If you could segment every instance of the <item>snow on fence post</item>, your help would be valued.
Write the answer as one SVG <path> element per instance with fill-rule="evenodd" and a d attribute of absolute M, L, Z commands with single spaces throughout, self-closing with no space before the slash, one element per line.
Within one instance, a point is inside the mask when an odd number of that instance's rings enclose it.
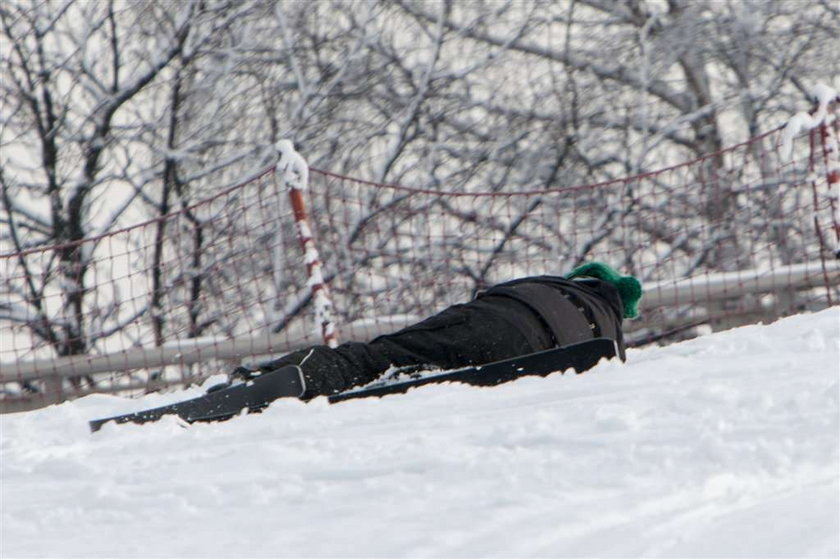
<path fill-rule="evenodd" d="M 836 115 L 832 115 L 830 108 L 840 101 L 840 94 L 831 88 L 819 83 L 814 92 L 817 102 L 816 114 L 820 116 L 816 130 L 811 130 L 811 151 L 810 162 L 812 177 L 816 172 L 816 161 L 818 157 L 815 152 L 815 142 L 814 137 L 816 132 L 819 139 L 819 146 L 821 150 L 823 170 L 826 177 L 827 195 L 832 223 L 830 228 L 834 234 L 834 246 L 832 251 L 828 246 L 832 241 L 825 239 L 815 212 L 814 223 L 821 244 L 827 252 L 831 252 L 836 258 L 840 258 L 840 219 L 838 215 L 838 194 L 836 190 L 838 183 L 838 172 L 840 172 L 840 162 L 838 162 L 837 130 Z M 827 290 L 828 305 L 834 305 L 831 290 Z M 812 178 L 812 185 L 816 202 L 816 180 Z M 826 275 L 825 258 L 823 258 L 823 270 Z"/>
<path fill-rule="evenodd" d="M 823 252 L 822 261 L 827 287 L 829 284 L 825 261 L 825 252 L 832 253 L 835 258 L 840 258 L 840 198 L 835 190 L 840 182 L 840 150 L 838 150 L 838 126 L 836 112 L 837 105 L 840 101 L 840 92 L 824 84 L 818 84 L 811 90 L 817 104 L 810 113 L 799 112 L 789 120 L 782 133 L 782 154 L 785 159 L 791 159 L 793 138 L 803 130 L 809 131 L 810 148 L 808 157 L 809 175 L 815 208 L 813 220 L 816 233 Z M 834 240 L 833 250 L 828 248 L 829 241 L 825 238 L 817 216 L 819 205 L 819 194 L 817 186 L 817 135 L 822 149 L 822 159 L 826 180 Z M 834 305 L 830 289 L 827 294 L 829 306 Z"/>
<path fill-rule="evenodd" d="M 831 119 L 828 114 L 821 123 L 819 129 L 822 148 L 823 162 L 825 169 L 827 185 L 829 190 L 828 196 L 833 225 L 835 247 L 834 254 L 836 258 L 840 258 L 840 146 L 837 145 L 840 141 L 840 117 L 837 113 L 837 109 L 840 104 L 840 93 L 832 91 L 827 96 L 834 95 L 830 98 L 835 110 Z"/>
<path fill-rule="evenodd" d="M 322 272 L 322 265 L 309 223 L 303 193 L 308 188 L 309 167 L 306 161 L 294 148 L 293 144 L 290 140 L 284 139 L 277 142 L 278 160 L 276 167 L 275 178 L 279 175 L 282 185 L 288 192 L 293 211 L 298 238 L 303 252 L 308 276 L 308 284 L 310 288 L 315 308 L 315 317 L 325 344 L 330 347 L 336 347 L 338 343 L 337 333 L 332 316 L 332 302 L 327 284 L 324 280 Z"/>

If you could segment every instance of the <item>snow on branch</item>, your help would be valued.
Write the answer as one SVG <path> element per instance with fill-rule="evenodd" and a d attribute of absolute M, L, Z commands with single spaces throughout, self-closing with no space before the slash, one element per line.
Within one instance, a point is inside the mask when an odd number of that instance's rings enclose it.
<path fill-rule="evenodd" d="M 798 113 L 791 118 L 786 125 L 783 131 L 782 138 L 782 154 L 785 159 L 790 159 L 793 148 L 793 140 L 800 132 L 812 130 L 816 128 L 825 122 L 828 116 L 828 107 L 832 102 L 840 101 L 840 94 L 834 89 L 824 84 L 819 84 L 813 88 L 812 92 L 818 103 L 817 110 L 812 114 L 805 112 Z"/>

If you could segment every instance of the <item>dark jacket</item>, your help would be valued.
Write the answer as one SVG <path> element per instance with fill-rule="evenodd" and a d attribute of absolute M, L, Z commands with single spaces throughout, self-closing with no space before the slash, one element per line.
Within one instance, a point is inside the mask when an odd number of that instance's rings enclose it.
<path fill-rule="evenodd" d="M 499 295 L 512 298 L 523 303 L 541 317 L 546 328 L 550 331 L 557 347 L 597 337 L 607 337 L 617 341 L 622 359 L 625 351 L 622 328 L 623 305 L 617 290 L 612 284 L 593 278 L 570 280 L 556 276 L 540 276 L 510 281 L 493 287 L 478 296 Z"/>
<path fill-rule="evenodd" d="M 378 337 L 368 343 L 348 342 L 334 349 L 320 346 L 299 351 L 262 366 L 266 370 L 291 363 L 301 365 L 307 386 L 306 397 L 331 394 L 371 382 L 393 366 L 430 365 L 446 369 L 486 363 L 603 336 L 617 341 L 621 358 L 624 359 L 624 342 L 621 328 L 623 307 L 618 292 L 611 284 L 592 278 L 570 280 L 555 276 L 540 276 L 515 280 L 494 286 L 481 293 L 472 302 L 453 306 L 421 322 L 394 333 Z"/>

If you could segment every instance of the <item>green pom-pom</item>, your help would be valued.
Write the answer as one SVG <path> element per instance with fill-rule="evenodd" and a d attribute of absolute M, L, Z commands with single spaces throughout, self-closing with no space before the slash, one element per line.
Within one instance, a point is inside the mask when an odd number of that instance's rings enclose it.
<path fill-rule="evenodd" d="M 574 269 L 566 278 L 571 279 L 577 277 L 592 277 L 597 278 L 612 284 L 617 288 L 623 303 L 624 318 L 635 318 L 638 314 L 638 305 L 643 293 L 641 284 L 638 279 L 632 276 L 621 276 L 616 270 L 605 264 L 597 262 L 591 262 L 582 265 Z"/>

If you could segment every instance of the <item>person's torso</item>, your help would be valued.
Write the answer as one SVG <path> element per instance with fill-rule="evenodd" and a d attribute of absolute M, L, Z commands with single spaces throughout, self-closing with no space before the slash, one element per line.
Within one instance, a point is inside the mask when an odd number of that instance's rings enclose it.
<path fill-rule="evenodd" d="M 527 305 L 545 321 L 558 345 L 565 345 L 597 337 L 608 337 L 617 341 L 622 359 L 624 355 L 624 345 L 622 329 L 623 305 L 617 290 L 613 285 L 595 278 L 589 278 L 570 280 L 556 276 L 537 276 L 510 281 L 491 287 L 479 296 L 497 295 L 513 298 Z"/>

